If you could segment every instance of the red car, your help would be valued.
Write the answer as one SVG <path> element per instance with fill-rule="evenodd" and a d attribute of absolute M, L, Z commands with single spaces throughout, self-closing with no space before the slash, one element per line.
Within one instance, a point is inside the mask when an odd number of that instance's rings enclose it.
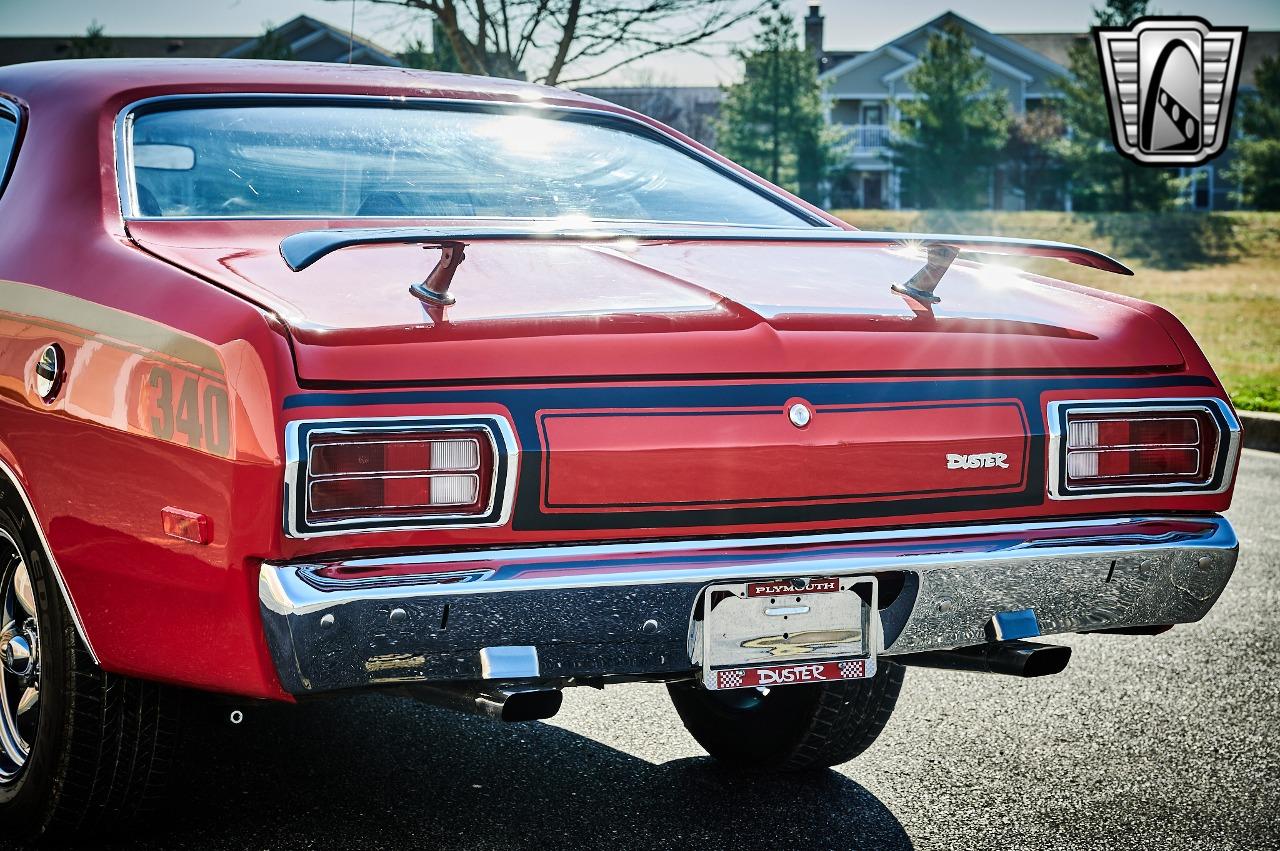
<path fill-rule="evenodd" d="M 1206 358 L 1177 319 L 1150 303 L 960 258 L 963 252 L 1036 254 L 1127 274 L 1119 262 L 1078 246 L 1006 239 L 860 232 L 646 117 L 576 93 L 508 81 L 383 69 L 269 62 L 81 60 L 0 68 L 0 648 L 0 822 L 26 835 L 81 829 L 136 812 L 157 788 L 175 736 L 177 695 L 191 689 L 262 700 L 299 701 L 341 690 L 384 689 L 510 721 L 550 717 L 565 686 L 664 681 L 686 726 L 714 757 L 743 767 L 796 770 L 839 764 L 865 750 L 890 717 L 907 664 L 1033 676 L 1061 671 L 1070 649 L 1026 640 L 1060 632 L 1158 633 L 1205 616 L 1232 575 L 1238 542 L 1225 519 L 1241 443 L 1238 421 Z"/>

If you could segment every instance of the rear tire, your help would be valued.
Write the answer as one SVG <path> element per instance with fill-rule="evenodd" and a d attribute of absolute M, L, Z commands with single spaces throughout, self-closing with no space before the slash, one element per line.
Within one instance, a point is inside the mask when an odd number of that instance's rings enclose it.
<path fill-rule="evenodd" d="M 108 830 L 147 812 L 160 793 L 177 744 L 180 694 L 164 686 L 107 673 L 96 665 L 82 642 L 29 518 L 0 507 L 0 607 L 20 570 L 29 578 L 16 586 L 28 590 L 9 606 L 8 624 L 0 622 L 0 676 L 6 677 L 0 695 L 13 707 L 23 701 L 22 724 L 5 728 L 4 706 L 0 704 L 0 734 L 9 736 L 0 749 L 0 822 L 9 836 L 28 840 L 71 835 L 78 832 Z M 26 645 L 34 645 L 35 669 L 17 666 L 22 676 L 14 672 L 13 659 L 4 654 L 13 635 L 25 629 Z"/>
<path fill-rule="evenodd" d="M 755 688 L 710 692 L 691 680 L 667 685 L 675 707 L 686 728 L 713 758 L 740 769 L 791 772 L 821 769 L 847 762 L 862 753 L 874 742 L 887 723 L 896 704 L 906 670 L 901 665 L 881 660 L 877 675 L 869 679 L 776 687 L 764 694 Z"/>

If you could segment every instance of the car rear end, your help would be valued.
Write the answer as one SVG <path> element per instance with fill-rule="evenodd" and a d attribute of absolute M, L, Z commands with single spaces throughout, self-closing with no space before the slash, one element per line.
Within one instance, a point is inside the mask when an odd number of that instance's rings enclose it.
<path fill-rule="evenodd" d="M 56 836 L 146 812 L 175 753 L 182 688 L 285 701 L 376 688 L 510 721 L 550 716 L 566 686 L 662 681 L 689 732 L 716 758 L 739 767 L 797 770 L 840 764 L 867 749 L 890 718 L 908 664 L 1039 677 L 1062 670 L 1070 650 L 1029 639 L 1073 632 L 1158 632 L 1205 616 L 1230 578 L 1238 545 L 1225 519 L 1240 446 L 1239 425 L 1210 367 L 1181 324 L 1156 307 L 962 257 L 975 251 L 1040 255 L 1125 274 L 1122 264 L 1084 247 L 1000 238 L 859 232 L 651 121 L 589 98 L 508 81 L 282 62 L 87 60 L 5 68 L 0 103 L 20 143 L 3 211 L 5 427 L 0 442 L 0 537 L 10 553 L 0 570 L 0 814 L 20 837 Z"/>
<path fill-rule="evenodd" d="M 1176 320 L 1150 305 L 955 257 L 961 249 L 1041 254 L 1125 272 L 1117 262 L 1077 247 L 966 237 L 860 235 L 691 144 L 621 111 L 588 105 L 426 98 L 387 102 L 332 94 L 315 98 L 203 95 L 135 104 L 120 138 L 129 234 L 144 249 L 256 303 L 287 327 L 297 380 L 280 389 L 281 483 L 279 535 L 256 570 L 266 640 L 283 689 L 296 698 L 354 688 L 390 688 L 504 718 L 540 717 L 555 710 L 562 687 L 643 680 L 670 682 L 687 723 L 794 688 L 814 697 L 806 713 L 851 690 L 890 704 L 904 663 L 1034 675 L 1061 670 L 1069 653 L 1026 640 L 1069 632 L 1159 631 L 1204 617 L 1231 576 L 1238 545 L 1224 518 L 1241 443 L 1239 425 L 1207 363 Z M 286 161 L 309 182 L 283 181 L 271 170 Z M 395 156 L 371 150 L 371 126 Z M 858 750 L 847 741 L 822 760 Z"/>
<path fill-rule="evenodd" d="M 506 681 L 548 685 L 695 678 L 711 689 L 873 675 L 876 660 L 1066 632 L 1158 629 L 1200 619 L 1217 598 L 1235 563 L 1235 536 L 1220 515 L 1239 454 L 1239 426 L 1229 406 L 1206 384 L 1132 379 L 934 379 L 643 385 L 299 394 L 289 404 L 326 411 L 413 409 L 402 416 L 317 418 L 289 423 L 285 521 L 292 535 L 348 550 L 368 531 L 384 543 L 412 528 L 501 528 L 504 544 L 296 558 L 262 565 L 263 618 L 284 686 L 295 694 L 392 683 Z M 431 397 L 461 400 L 507 396 L 502 413 L 436 414 Z"/>

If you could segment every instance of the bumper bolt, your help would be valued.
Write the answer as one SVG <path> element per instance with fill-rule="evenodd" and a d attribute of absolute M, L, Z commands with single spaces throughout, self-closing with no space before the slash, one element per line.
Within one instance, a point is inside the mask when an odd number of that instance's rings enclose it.
<path fill-rule="evenodd" d="M 1207 556 L 1203 556 L 1197 562 L 1197 567 L 1202 570 L 1209 570 L 1212 566 L 1212 559 Z"/>
<path fill-rule="evenodd" d="M 389 622 L 392 624 L 400 624 L 406 621 L 408 617 L 406 610 L 402 608 L 393 608 L 389 614 Z"/>
<path fill-rule="evenodd" d="M 658 632 L 659 628 L 659 622 L 653 619 L 648 619 L 642 624 L 641 631 L 645 634 L 654 634 Z"/>
<path fill-rule="evenodd" d="M 943 600 L 938 602 L 937 607 L 939 611 L 945 613 L 954 611 L 956 607 L 955 603 L 951 600 Z"/>
<path fill-rule="evenodd" d="M 323 629 L 328 629 L 334 626 L 336 620 L 333 614 L 329 613 L 322 616 L 319 622 L 320 627 Z"/>

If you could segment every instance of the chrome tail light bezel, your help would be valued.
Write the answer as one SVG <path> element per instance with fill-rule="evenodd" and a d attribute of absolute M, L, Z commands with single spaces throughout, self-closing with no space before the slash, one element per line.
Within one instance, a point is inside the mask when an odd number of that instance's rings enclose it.
<path fill-rule="evenodd" d="M 284 526 L 287 536 L 301 538 L 332 535 L 470 527 L 491 527 L 505 524 L 509 519 L 513 501 L 518 448 L 511 425 L 503 416 L 479 415 L 323 419 L 292 421 L 285 427 Z M 454 514 L 440 513 L 336 518 L 321 521 L 308 516 L 307 505 L 309 462 L 313 435 L 350 435 L 364 437 L 381 433 L 400 435 L 408 434 L 439 435 L 450 432 L 480 432 L 486 435 L 493 455 L 492 473 L 488 482 L 490 496 L 481 513 Z"/>
<path fill-rule="evenodd" d="M 1048 467 L 1047 489 L 1050 499 L 1058 500 L 1145 496 L 1201 495 L 1222 493 L 1231 488 L 1241 443 L 1240 423 L 1229 404 L 1218 398 L 1173 399 L 1075 400 L 1050 402 L 1047 407 Z M 1175 416 L 1180 413 L 1205 415 L 1217 425 L 1218 433 L 1212 460 L 1207 466 L 1209 474 L 1205 479 L 1145 484 L 1128 483 L 1117 485 L 1068 485 L 1067 468 L 1068 415 L 1073 413 L 1116 415 L 1123 418 L 1139 418 L 1152 415 Z"/>

